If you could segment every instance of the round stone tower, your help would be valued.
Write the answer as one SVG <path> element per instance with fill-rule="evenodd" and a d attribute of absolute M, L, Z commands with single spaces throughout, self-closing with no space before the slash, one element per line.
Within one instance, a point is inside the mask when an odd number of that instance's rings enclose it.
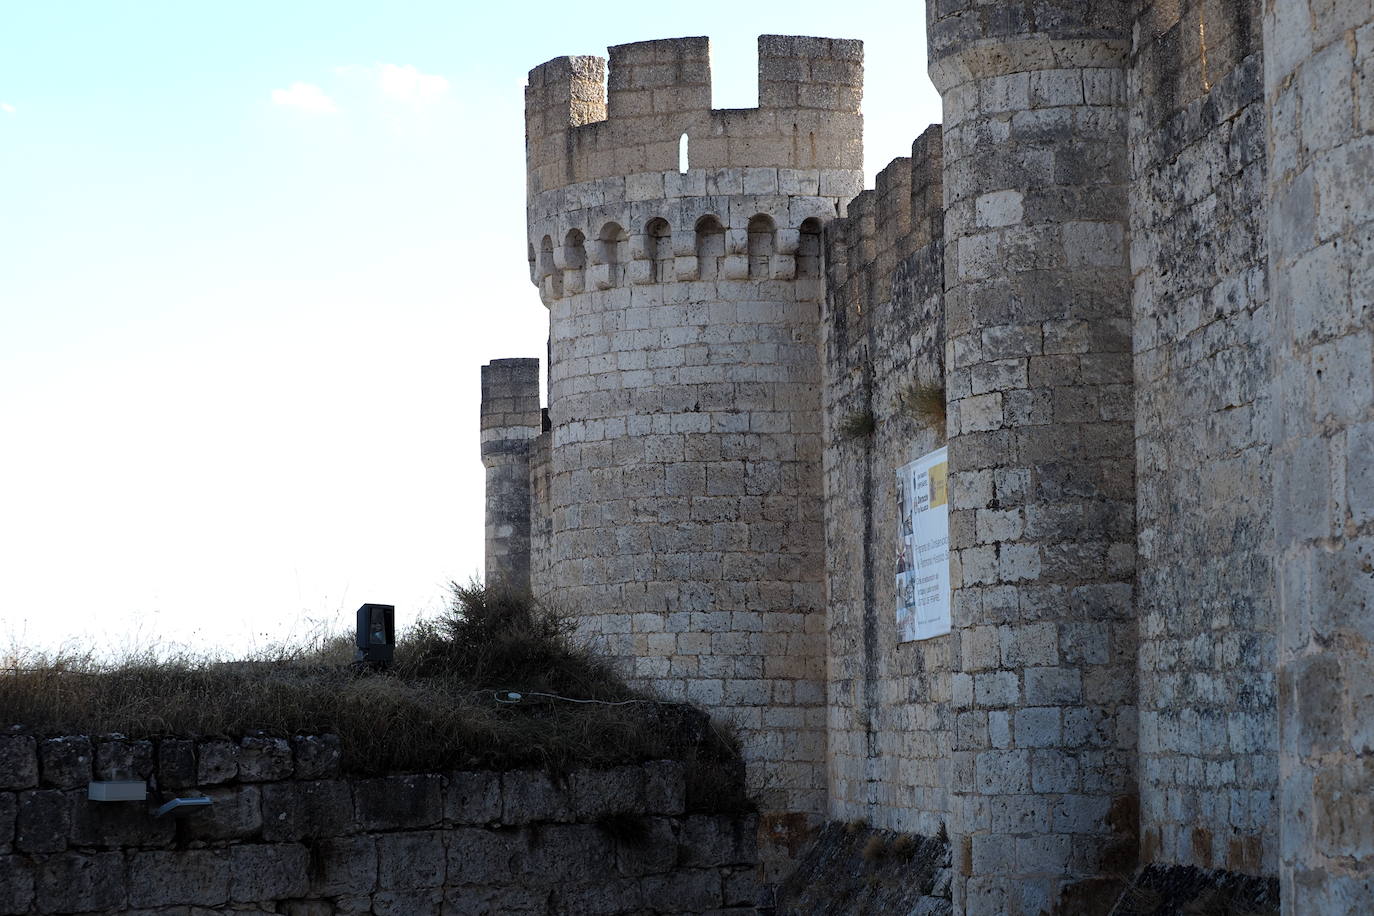
<path fill-rule="evenodd" d="M 550 310 L 549 416 L 552 424 L 550 602 L 580 616 L 585 632 L 622 663 L 631 680 L 666 697 L 699 702 L 740 726 L 752 785 L 774 816 L 765 814 L 766 835 L 785 839 L 825 807 L 825 651 L 821 506 L 819 310 L 823 295 L 821 230 L 862 187 L 861 43 L 847 40 L 768 36 L 759 38 L 759 108 L 712 111 L 708 40 L 694 37 L 611 47 L 608 92 L 603 96 L 606 62 L 596 57 L 557 58 L 531 71 L 527 92 L 528 222 L 531 274 Z"/>
<path fill-rule="evenodd" d="M 1046 911 L 1089 915 L 1108 912 L 1119 890 L 1112 877 L 1135 867 L 1137 825 L 1135 784 L 1134 445 L 1129 405 L 1132 397 L 1131 290 L 1128 256 L 1126 63 L 1131 31 L 1131 7 L 1123 0 L 991 4 L 953 0 L 928 6 L 931 77 L 942 94 L 946 264 L 945 309 L 954 656 L 962 662 L 951 683 L 957 732 L 952 759 L 950 829 L 954 850 L 954 907 L 966 916 L 1034 916 Z"/>

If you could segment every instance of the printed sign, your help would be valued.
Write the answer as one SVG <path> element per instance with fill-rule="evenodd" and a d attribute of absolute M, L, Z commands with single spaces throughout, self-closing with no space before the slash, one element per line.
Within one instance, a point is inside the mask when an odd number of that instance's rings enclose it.
<path fill-rule="evenodd" d="M 949 524 L 948 519 L 947 450 L 942 448 L 902 467 L 897 472 L 899 523 L 896 569 L 896 612 L 900 642 L 925 639 L 949 633 L 951 628 L 951 592 L 948 557 Z"/>

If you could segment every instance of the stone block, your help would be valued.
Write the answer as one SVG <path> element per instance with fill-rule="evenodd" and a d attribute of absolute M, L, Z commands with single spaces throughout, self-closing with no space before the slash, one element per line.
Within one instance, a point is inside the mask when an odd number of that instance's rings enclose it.
<path fill-rule="evenodd" d="M 36 899 L 38 911 L 46 913 L 67 913 L 123 908 L 126 898 L 124 858 L 120 851 L 94 854 L 68 853 L 41 858 L 37 864 Z M 0 898 L 4 898 L 3 884 L 0 884 Z"/>
<path fill-rule="evenodd" d="M 644 906 L 640 882 L 634 879 L 608 878 L 588 884 L 564 885 L 555 888 L 552 895 L 554 912 L 584 914 L 588 916 L 612 916 L 623 913 L 644 912 Z"/>
<path fill-rule="evenodd" d="M 319 781 L 264 784 L 261 788 L 262 822 L 262 835 L 265 840 L 276 842 L 344 835 L 360 828 L 369 830 L 356 820 L 352 796 L 348 782 L 323 780 Z"/>
<path fill-rule="evenodd" d="M 129 903 L 137 908 L 184 904 L 210 906 L 222 905 L 228 901 L 231 878 L 229 855 L 225 850 L 183 850 L 171 851 L 136 852 L 130 856 L 128 877 Z"/>
<path fill-rule="evenodd" d="M 150 802 L 128 802 L 110 803 L 89 801 L 86 790 L 70 790 L 65 793 L 70 814 L 70 842 L 76 846 L 113 848 L 170 846 L 175 839 L 176 825 L 172 818 L 153 818 Z"/>
<path fill-rule="evenodd" d="M 385 890 L 399 890 L 440 887 L 444 884 L 446 871 L 446 852 L 443 833 L 438 831 L 386 834 L 377 838 L 378 886 Z"/>
<path fill-rule="evenodd" d="M 441 888 L 428 888 L 379 892 L 373 896 L 371 912 L 374 916 L 439 916 L 442 910 L 444 896 Z"/>
<path fill-rule="evenodd" d="M 48 738 L 38 746 L 39 765 L 42 782 L 46 786 L 54 788 L 85 788 L 93 777 L 94 750 L 89 739 L 83 736 Z M 0 761 L 0 772 L 3 772 L 4 761 Z"/>
<path fill-rule="evenodd" d="M 0 792 L 0 854 L 10 853 L 15 834 L 18 804 L 17 794 L 10 792 Z"/>
<path fill-rule="evenodd" d="M 542 771 L 522 770 L 502 773 L 502 822 L 509 825 L 519 825 L 542 821 L 572 821 L 571 801 L 564 789 L 554 784 L 548 774 Z"/>
<path fill-rule="evenodd" d="M 197 784 L 201 786 L 215 785 L 229 782 L 237 778 L 238 766 L 239 744 L 221 737 L 199 741 L 197 745 Z"/>
<path fill-rule="evenodd" d="M 569 791 L 574 818 L 581 820 L 595 820 L 610 814 L 625 813 L 641 813 L 644 809 L 644 776 L 642 768 L 637 765 L 604 769 L 583 769 L 574 771 L 569 778 Z"/>
<path fill-rule="evenodd" d="M 444 820 L 446 824 L 489 824 L 499 822 L 502 816 L 501 774 L 493 771 L 456 771 L 447 775 L 444 784 Z"/>
<path fill-rule="evenodd" d="M 684 866 L 713 868 L 718 866 L 755 864 L 757 857 L 757 822 L 753 817 L 731 816 L 694 815 L 686 817 L 682 824 L 680 851 L 680 864 Z"/>
<path fill-rule="evenodd" d="M 479 885 L 463 885 L 456 887 L 449 886 L 445 892 L 445 913 L 460 914 L 464 916 L 544 916 L 547 912 L 547 891 L 541 888 L 512 885 L 483 886 Z"/>
<path fill-rule="evenodd" d="M 241 740 L 238 761 L 238 778 L 245 782 L 259 782 L 280 780 L 291 776 L 293 768 L 293 759 L 290 746 L 286 739 L 264 736 L 248 736 Z"/>
<path fill-rule="evenodd" d="M 21 735 L 17 736 L 0 736 L 0 789 L 25 789 L 37 786 L 39 773 L 36 741 L 32 736 Z"/>
<path fill-rule="evenodd" d="M 511 882 L 513 877 L 521 873 L 520 867 L 530 847 L 531 837 L 526 829 L 503 829 L 457 828 L 447 832 L 447 881 L 448 885 L 485 885 L 500 886 Z"/>
<path fill-rule="evenodd" d="M 96 739 L 94 768 L 96 780 L 147 780 L 153 775 L 154 769 L 153 743 L 149 740 L 129 739 L 119 735 Z"/>
<path fill-rule="evenodd" d="M 686 783 L 685 778 L 685 766 L 679 761 L 663 760 L 650 762 L 643 765 L 644 781 L 644 797 L 645 811 L 651 814 L 674 815 L 681 814 L 685 808 Z"/>
<path fill-rule="evenodd" d="M 22 857 L 5 855 L 0 857 L 0 914 L 7 916 L 30 913 L 34 899 L 35 885 L 32 862 Z"/>
<path fill-rule="evenodd" d="M 665 875 L 644 877 L 642 885 L 643 899 L 650 906 L 656 909 L 671 907 L 672 911 L 684 913 L 703 913 L 722 907 L 723 891 L 720 875 L 715 869 L 678 869 Z"/>
<path fill-rule="evenodd" d="M 361 830 L 387 830 L 431 827 L 439 824 L 443 816 L 442 778 L 435 774 L 390 776 L 374 779 L 357 780 L 353 784 L 354 811 L 357 825 Z"/>
<path fill-rule="evenodd" d="M 246 844 L 233 846 L 229 850 L 230 884 L 232 900 L 236 902 L 264 902 L 291 897 L 300 897 L 306 894 L 309 886 L 310 854 L 306 847 L 296 844 Z"/>
<path fill-rule="evenodd" d="M 611 841 L 615 852 L 615 867 L 621 874 L 636 875 L 666 872 L 677 866 L 680 821 L 675 818 L 645 816 L 633 819 L 627 824 L 623 821 L 603 822 L 598 825 Z"/>
<path fill-rule="evenodd" d="M 58 790 L 32 790 L 19 793 L 15 837 L 15 847 L 22 852 L 36 854 L 61 852 L 66 849 L 71 826 L 71 802 L 66 792 Z"/>
<path fill-rule="evenodd" d="M 195 742 L 189 739 L 165 738 L 157 741 L 157 786 L 162 789 L 179 789 L 197 786 L 198 776 L 195 753 Z"/>
<path fill-rule="evenodd" d="M 310 875 L 310 894 L 319 896 L 368 895 L 378 887 L 378 858 L 375 838 L 370 836 L 358 836 L 326 839 L 317 842 L 317 867 Z"/>
<path fill-rule="evenodd" d="M 184 828 L 189 837 L 199 840 L 238 840 L 254 838 L 263 828 L 263 818 L 260 788 L 255 786 L 217 787 L 204 790 L 204 794 L 212 800 L 211 806 L 184 821 Z"/>

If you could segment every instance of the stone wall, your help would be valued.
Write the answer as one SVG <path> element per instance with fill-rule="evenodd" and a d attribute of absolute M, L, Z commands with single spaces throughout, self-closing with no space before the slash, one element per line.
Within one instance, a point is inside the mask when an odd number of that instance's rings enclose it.
<path fill-rule="evenodd" d="M 485 470 L 485 582 L 491 586 L 528 588 L 531 577 L 531 445 L 541 430 L 541 419 L 538 359 L 496 359 L 481 369 L 481 452 Z"/>
<path fill-rule="evenodd" d="M 340 775 L 338 742 L 326 737 L 135 741 L 79 737 L 48 739 L 0 736 L 0 914 L 45 914 L 235 912 L 300 916 L 466 914 L 589 914 L 751 912 L 757 895 L 753 816 L 687 813 L 684 765 L 673 761 L 573 772 L 557 782 L 541 771 L 429 773 L 360 778 Z M 87 800 L 86 783 L 92 778 L 150 779 L 150 797 L 207 794 L 213 806 L 179 819 L 152 817 L 157 801 L 106 803 Z"/>
<path fill-rule="evenodd" d="M 1285 912 L 1374 913 L 1374 552 L 1374 6 L 1365 0 L 1269 0 L 1264 6 L 1264 93 L 1268 125 L 1268 254 L 1275 350 L 1275 542 L 1279 603 L 1279 691 L 1281 815 L 1280 875 Z"/>
<path fill-rule="evenodd" d="M 1139 558 L 1138 587 L 1142 859 L 1269 875 L 1277 870 L 1277 784 L 1271 439 L 1269 421 L 1273 350 L 1266 273 L 1265 128 L 1258 0 L 1144 3 L 1137 10 L 1130 74 L 1131 220 Z"/>
<path fill-rule="evenodd" d="M 826 236 L 827 295 L 822 324 L 824 363 L 824 452 L 829 678 L 828 756 L 831 818 L 864 820 L 876 827 L 935 836 L 946 819 L 950 729 L 949 714 L 950 666 L 948 637 L 901 644 L 897 633 L 894 586 L 897 520 L 896 469 L 944 443 L 943 410 L 921 415 L 912 396 L 922 386 L 943 399 L 943 222 L 940 129 L 933 126 L 914 142 L 911 159 L 897 159 L 878 175 L 876 190 L 862 192 L 850 204 L 847 217 L 829 224 Z M 873 432 L 854 436 L 841 430 L 849 419 L 871 414 Z"/>

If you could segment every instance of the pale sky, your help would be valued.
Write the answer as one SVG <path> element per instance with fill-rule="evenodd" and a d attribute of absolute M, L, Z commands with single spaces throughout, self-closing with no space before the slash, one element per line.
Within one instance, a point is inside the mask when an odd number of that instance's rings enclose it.
<path fill-rule="evenodd" d="M 869 179 L 939 116 L 939 101 L 925 74 L 924 4 L 811 2 L 582 5 L 559 3 L 150 2 L 6 3 L 0 26 L 0 632 L 0 657 L 8 645 L 134 647 L 149 641 L 237 654 L 348 622 L 361 602 L 395 603 L 400 625 L 438 610 L 446 581 L 474 577 L 482 568 L 483 486 L 477 431 L 479 365 L 495 357 L 543 356 L 548 316 L 528 278 L 524 232 L 523 84 L 527 70 L 557 55 L 604 54 L 608 44 L 700 34 L 712 38 L 715 108 L 756 104 L 756 37 L 763 32 L 857 38 L 866 42 L 866 157 Z"/>

